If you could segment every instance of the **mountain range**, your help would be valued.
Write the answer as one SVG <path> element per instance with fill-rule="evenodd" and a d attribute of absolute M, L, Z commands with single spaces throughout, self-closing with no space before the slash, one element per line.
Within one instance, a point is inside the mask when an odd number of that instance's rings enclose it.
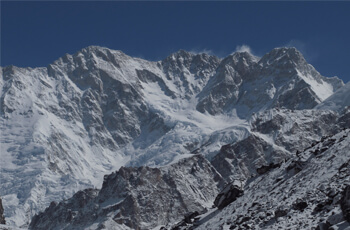
<path fill-rule="evenodd" d="M 46 67 L 38 68 L 1 67 L 0 90 L 1 135 L 0 190 L 6 223 L 10 226 L 34 229 L 182 229 L 196 228 L 211 229 L 227 228 L 236 229 L 272 229 L 289 225 L 303 229 L 346 224 L 346 210 L 338 205 L 346 203 L 346 186 L 349 182 L 349 166 L 341 165 L 349 160 L 349 141 L 347 137 L 350 126 L 350 86 L 336 77 L 325 77 L 315 70 L 295 48 L 277 48 L 261 57 L 257 57 L 247 52 L 236 52 L 224 58 L 181 50 L 160 61 L 154 62 L 128 56 L 122 52 L 91 45 L 72 55 L 67 54 Z M 237 195 L 226 207 L 217 196 L 225 197 L 232 187 Z M 338 199 L 324 205 L 318 213 L 313 208 L 330 198 L 326 193 L 331 189 Z M 308 205 L 300 211 L 299 202 L 304 202 Z M 260 218 L 261 210 L 271 215 Z M 295 193 L 285 196 L 293 188 Z"/>

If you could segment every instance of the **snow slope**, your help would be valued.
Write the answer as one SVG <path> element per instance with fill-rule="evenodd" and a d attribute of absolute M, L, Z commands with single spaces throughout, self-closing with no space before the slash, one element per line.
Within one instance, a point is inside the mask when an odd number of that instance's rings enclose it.
<path fill-rule="evenodd" d="M 315 109 L 324 110 L 332 110 L 339 111 L 350 105 L 350 83 L 347 83 L 346 85 L 337 90 L 334 94 L 329 97 L 324 101 L 315 107 Z"/>
<path fill-rule="evenodd" d="M 195 225 L 199 225 L 196 229 L 286 229 L 312 229 L 318 227 L 322 229 L 333 226 L 333 229 L 348 229 L 350 224 L 344 220 L 343 214 L 340 205 L 343 192 L 346 186 L 350 184 L 350 167 L 349 158 L 350 135 L 349 128 L 333 136 L 329 136 L 324 138 L 315 145 L 300 153 L 299 157 L 294 157 L 284 163 L 278 168 L 274 169 L 263 175 L 256 177 L 250 179 L 245 186 L 244 191 L 244 195 L 239 198 L 221 211 L 210 210 L 216 214 L 209 217 L 210 213 L 204 214 L 201 218 Z"/>

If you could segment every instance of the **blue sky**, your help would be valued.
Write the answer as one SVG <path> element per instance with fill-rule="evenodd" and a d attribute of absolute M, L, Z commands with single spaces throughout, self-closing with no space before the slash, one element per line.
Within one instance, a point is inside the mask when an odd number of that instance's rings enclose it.
<path fill-rule="evenodd" d="M 324 76 L 339 76 L 346 82 L 350 80 L 350 2 L 204 2 L 95 2 L 68 1 L 60 2 L 7 2 L 1 1 L 1 66 L 11 65 L 36 67 L 45 66 L 67 53 L 73 53 L 89 45 L 98 45 L 120 50 L 131 56 L 135 56 L 151 60 L 160 60 L 180 49 L 196 52 L 204 51 L 223 57 L 230 54 L 243 45 L 249 46 L 253 53 L 260 56 L 276 47 L 285 46 L 294 46 L 302 52 L 308 61 Z"/>

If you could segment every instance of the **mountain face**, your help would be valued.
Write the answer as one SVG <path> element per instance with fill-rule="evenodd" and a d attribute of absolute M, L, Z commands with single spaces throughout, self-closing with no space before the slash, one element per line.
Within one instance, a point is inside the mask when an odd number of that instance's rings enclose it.
<path fill-rule="evenodd" d="M 280 48 L 273 50 L 269 53 L 263 56 L 260 60 L 248 53 L 235 53 L 224 59 L 221 63 L 216 74 L 207 85 L 208 89 L 204 89 L 203 95 L 199 95 L 200 100 L 196 108 L 202 112 L 206 111 L 211 114 L 215 114 L 223 111 L 228 112 L 235 110 L 240 117 L 244 117 L 254 112 L 273 108 L 302 109 L 311 109 L 328 97 L 337 89 L 341 87 L 342 83 L 336 78 L 323 78 L 312 66 L 308 64 L 299 51 L 294 48 Z"/>
<path fill-rule="evenodd" d="M 53 202 L 68 198 L 78 191 L 83 190 L 83 200 L 93 206 L 106 185 L 102 180 L 103 176 L 119 169 L 117 178 L 129 186 L 112 188 L 121 193 L 111 202 L 116 208 L 106 213 L 121 214 L 112 221 L 103 211 L 103 205 L 98 204 L 96 213 L 80 209 L 76 225 L 70 220 L 64 222 L 71 228 L 83 226 L 84 218 L 95 214 L 100 218 L 106 218 L 108 224 L 118 222 L 132 228 L 146 228 L 174 221 L 188 211 L 203 211 L 204 202 L 215 199 L 215 195 L 222 187 L 222 183 L 238 178 L 245 181 L 255 174 L 257 169 L 268 164 L 279 164 L 290 158 L 296 150 L 301 150 L 324 135 L 330 135 L 339 131 L 328 124 L 348 124 L 348 112 L 312 109 L 343 86 L 343 82 L 337 78 L 327 78 L 320 75 L 295 48 L 276 48 L 259 59 L 246 52 L 237 52 L 223 59 L 205 54 L 194 54 L 181 50 L 158 62 L 153 62 L 129 56 L 121 52 L 94 46 L 90 46 L 72 55 L 67 54 L 45 68 L 21 68 L 10 66 L 1 68 L 0 89 L 1 134 L 0 191 L 3 201 L 7 223 L 18 226 L 28 226 L 32 217 Z M 184 158 L 208 163 L 203 180 L 212 187 L 201 195 L 200 201 L 196 201 L 196 192 L 204 189 L 199 182 L 193 184 L 192 192 L 183 189 L 164 198 L 168 202 L 183 202 L 176 211 L 166 210 L 167 216 L 145 217 L 145 203 L 133 194 L 128 193 L 127 189 L 145 189 L 150 193 L 152 186 L 142 188 L 132 182 L 131 174 L 147 184 L 161 176 L 161 188 L 167 193 L 180 186 L 176 183 L 169 185 L 170 177 L 177 177 L 176 173 L 164 172 L 173 168 L 171 164 Z M 71 206 L 77 208 L 74 196 L 68 202 L 52 206 L 48 211 L 67 213 Z M 126 212 L 121 211 L 131 197 L 135 208 Z M 52 226 L 37 217 L 31 226 Z M 188 158 L 200 153 L 212 162 L 207 162 L 198 158 Z M 184 192 L 190 194 L 189 201 L 178 201 Z M 49 214 L 44 216 L 53 220 L 56 213 Z M 83 189 L 103 186 L 101 190 Z M 207 169 L 214 167 L 216 174 Z"/>

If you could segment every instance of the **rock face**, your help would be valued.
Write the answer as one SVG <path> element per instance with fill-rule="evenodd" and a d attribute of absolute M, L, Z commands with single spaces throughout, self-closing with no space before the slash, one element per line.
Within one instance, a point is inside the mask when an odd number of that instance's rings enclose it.
<path fill-rule="evenodd" d="M 236 109 L 239 116 L 244 117 L 250 114 L 261 110 L 275 108 L 298 109 L 311 109 L 332 94 L 334 90 L 340 88 L 343 84 L 335 78 L 323 78 L 312 66 L 307 63 L 301 53 L 294 48 L 276 48 L 259 59 L 246 52 L 240 53 L 236 53 L 222 60 L 218 68 L 215 76 L 209 81 L 207 86 L 199 96 L 199 102 L 196 108 L 202 112 L 206 111 L 211 114 L 215 114 Z M 320 87 L 326 90 L 315 90 Z"/>
<path fill-rule="evenodd" d="M 260 174 L 264 174 L 269 171 L 275 168 L 277 168 L 281 166 L 281 163 L 276 163 L 278 164 L 272 163 L 268 164 L 270 165 L 264 165 L 259 168 L 257 168 L 257 173 Z"/>
<path fill-rule="evenodd" d="M 217 196 L 214 201 L 214 205 L 219 208 L 217 209 L 222 209 L 231 203 L 235 201 L 238 197 L 242 196 L 244 192 L 242 189 L 243 186 L 241 187 L 235 184 L 231 183 L 222 190 Z"/>
<path fill-rule="evenodd" d="M 263 174 L 280 166 L 285 161 L 319 142 L 322 138 L 336 133 L 347 127 L 347 121 L 348 112 L 341 113 L 340 115 L 332 111 L 320 111 L 308 110 L 296 111 L 281 109 L 274 109 L 256 114 L 249 120 L 251 132 L 249 136 L 232 144 L 228 144 L 221 147 L 219 153 L 212 158 L 211 162 L 221 175 L 229 181 L 233 181 L 237 179 L 247 179 L 258 174 Z M 315 152 L 315 154 L 323 150 L 318 149 Z"/>
<path fill-rule="evenodd" d="M 79 229 L 86 228 L 92 225 L 99 229 L 108 228 L 108 223 L 113 221 L 114 225 L 113 229 L 119 226 L 126 226 L 132 229 L 149 229 L 161 225 L 177 221 L 182 216 L 188 213 L 201 212 L 210 206 L 216 195 L 224 185 L 224 181 L 221 177 L 205 158 L 199 155 L 189 158 L 180 160 L 178 163 L 160 168 L 151 168 L 147 167 L 131 168 L 123 167 L 118 171 L 109 175 L 105 176 L 101 190 L 89 189 L 77 193 L 69 200 L 58 203 L 52 203 L 44 212 L 39 214 L 34 217 L 30 225 L 30 229 Z"/>
<path fill-rule="evenodd" d="M 4 210 L 2 205 L 2 201 L 0 197 L 0 224 L 6 224 L 5 218 L 4 215 Z"/>
<path fill-rule="evenodd" d="M 338 119 L 336 112 L 322 111 L 314 112 L 319 120 L 305 124 L 314 117 L 312 112 L 300 112 L 304 109 L 311 109 L 343 85 L 342 81 L 337 78 L 327 78 L 320 75 L 311 65 L 307 64 L 300 52 L 293 48 L 276 48 L 259 59 L 246 52 L 239 52 L 222 59 L 208 54 L 194 54 L 181 50 L 157 62 L 130 57 L 122 52 L 94 46 L 89 46 L 72 55 L 67 54 L 43 68 L 20 68 L 12 66 L 1 67 L 0 88 L 0 127 L 2 134 L 0 141 L 2 160 L 0 166 L 1 195 L 5 204 L 6 220 L 13 225 L 27 227 L 33 215 L 48 206 L 53 200 L 59 201 L 71 197 L 75 192 L 91 187 L 101 187 L 102 176 L 125 166 L 148 166 L 157 167 L 170 164 L 190 153 L 200 153 L 212 159 L 224 144 L 231 146 L 230 164 L 219 171 L 229 180 L 236 178 L 249 178 L 259 167 L 287 159 L 294 151 L 302 149 L 325 134 L 332 133 L 332 126 L 323 125 Z M 309 138 L 298 140 L 304 130 Z M 343 125 L 349 122 L 344 114 Z M 247 140 L 252 140 L 257 146 L 250 145 Z M 218 159 L 225 159 L 225 154 L 221 153 Z M 256 152 L 244 151 L 245 147 Z"/>
<path fill-rule="evenodd" d="M 344 189 L 340 203 L 344 218 L 346 220 L 350 223 L 350 185 L 349 185 Z"/>
<path fill-rule="evenodd" d="M 246 179 L 255 174 L 258 169 L 268 162 L 276 162 L 276 164 L 285 159 L 289 157 L 289 153 L 281 148 L 280 149 L 276 148 L 270 143 L 267 142 L 263 139 L 255 135 L 252 135 L 247 138 L 232 145 L 226 145 L 222 147 L 219 153 L 215 156 L 211 162 L 221 175 L 231 181 L 238 179 Z"/>

